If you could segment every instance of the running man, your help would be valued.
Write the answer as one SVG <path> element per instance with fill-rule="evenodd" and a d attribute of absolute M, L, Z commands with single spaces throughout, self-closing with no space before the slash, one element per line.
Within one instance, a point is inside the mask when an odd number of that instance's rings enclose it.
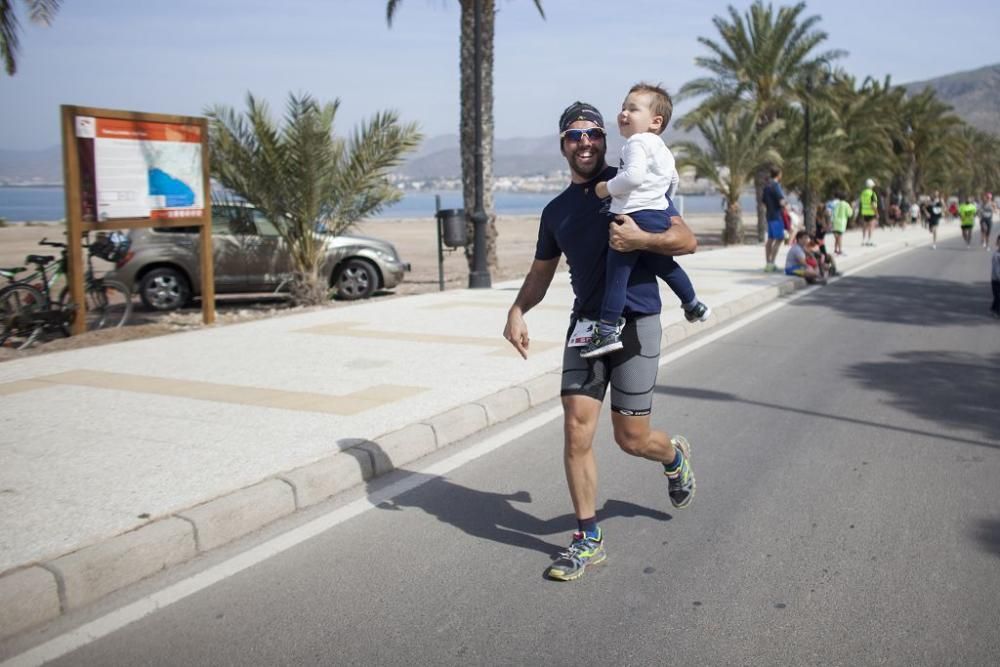
<path fill-rule="evenodd" d="M 979 210 L 981 241 L 983 248 L 988 251 L 993 221 L 996 216 L 998 209 L 991 192 L 985 193 Z"/>
<path fill-rule="evenodd" d="M 579 354 L 601 310 L 605 280 L 606 255 L 609 247 L 621 252 L 644 251 L 667 255 L 681 255 L 695 252 L 697 241 L 672 204 L 667 209 L 672 224 L 666 232 L 654 233 L 643 231 L 625 214 L 609 224 L 603 202 L 595 192 L 596 183 L 613 179 L 617 170 L 605 164 L 606 142 L 603 117 L 595 107 L 578 101 L 566 109 L 559 121 L 560 149 L 570 168 L 571 184 L 542 211 L 535 258 L 508 314 L 503 335 L 526 360 L 530 342 L 525 314 L 542 301 L 555 274 L 561 255 L 566 257 L 575 298 L 564 352 L 561 393 L 564 416 L 564 467 L 578 527 L 569 546 L 544 572 L 547 578 L 564 581 L 580 578 L 587 567 L 606 560 L 604 535 L 596 520 L 597 470 L 592 444 L 606 390 L 611 387 L 611 419 L 616 443 L 625 453 L 657 462 L 667 478 L 666 491 L 674 508 L 687 508 L 695 493 L 695 481 L 690 462 L 690 446 L 686 439 L 651 429 L 650 417 L 661 342 L 660 301 L 657 277 L 640 260 L 627 286 L 622 349 L 601 357 L 584 359 Z"/>
<path fill-rule="evenodd" d="M 965 202 L 958 206 L 958 212 L 960 219 L 960 225 L 962 236 L 967 245 L 967 249 L 971 247 L 971 241 L 977 213 L 977 207 L 973 200 L 972 196 L 968 195 Z"/>
<path fill-rule="evenodd" d="M 935 191 L 933 196 L 927 208 L 927 221 L 928 227 L 932 235 L 932 249 L 936 249 L 938 226 L 945 212 L 945 206 L 939 192 Z"/>

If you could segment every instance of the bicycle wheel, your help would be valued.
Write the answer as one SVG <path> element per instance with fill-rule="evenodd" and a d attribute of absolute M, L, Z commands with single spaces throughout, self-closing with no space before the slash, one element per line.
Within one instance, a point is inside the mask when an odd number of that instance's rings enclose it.
<path fill-rule="evenodd" d="M 42 333 L 44 325 L 35 319 L 36 314 L 45 310 L 46 298 L 40 291 L 29 285 L 15 283 L 0 289 L 0 347 L 8 347 L 19 350 L 29 347 Z"/>
<path fill-rule="evenodd" d="M 130 290 L 118 281 L 102 279 L 97 279 L 85 286 L 86 316 L 87 331 L 105 328 L 118 328 L 126 323 L 132 313 L 132 296 Z M 59 301 L 64 307 L 70 302 L 68 288 L 61 292 Z"/>

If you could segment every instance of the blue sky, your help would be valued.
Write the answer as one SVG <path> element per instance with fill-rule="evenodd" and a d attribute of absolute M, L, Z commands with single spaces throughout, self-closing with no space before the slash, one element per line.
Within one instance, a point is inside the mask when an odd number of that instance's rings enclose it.
<path fill-rule="evenodd" d="M 404 0 L 391 29 L 386 27 L 384 0 L 169 0 L 67 0 L 50 28 L 29 25 L 19 0 L 14 0 L 23 24 L 18 75 L 0 77 L 0 149 L 37 149 L 59 144 L 58 107 L 67 104 L 197 116 L 208 106 L 221 103 L 242 109 L 247 90 L 269 101 L 276 116 L 282 113 L 289 92 L 307 92 L 322 100 L 342 99 L 336 129 L 345 134 L 377 110 L 396 109 L 405 121 L 416 121 L 427 137 L 458 132 L 458 0 Z M 498 138 L 533 137 L 554 133 L 559 112 L 574 99 L 587 99 L 612 116 L 631 84 L 642 79 L 664 83 L 671 92 L 704 72 L 694 65 L 694 57 L 707 53 L 696 38 L 717 36 L 711 21 L 731 4 L 742 12 L 750 3 L 709 0 L 633 0 L 621 3 L 596 0 L 542 0 L 547 19 L 540 18 L 531 0 L 496 0 L 495 124 Z M 999 10 L 995 0 L 913 1 L 812 0 L 805 13 L 821 15 L 820 27 L 830 35 L 825 47 L 849 50 L 841 65 L 860 78 L 870 75 L 903 83 L 1000 63 Z"/>

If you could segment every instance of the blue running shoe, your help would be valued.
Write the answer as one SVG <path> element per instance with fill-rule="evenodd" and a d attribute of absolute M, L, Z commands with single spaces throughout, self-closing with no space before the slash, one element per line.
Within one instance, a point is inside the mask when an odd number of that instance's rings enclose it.
<path fill-rule="evenodd" d="M 663 471 L 668 479 L 668 494 L 674 508 L 681 509 L 686 508 L 692 500 L 695 492 L 695 478 L 690 464 L 691 450 L 690 443 L 682 436 L 673 436 L 671 441 L 675 448 L 680 451 L 682 458 L 680 466 L 674 471 Z"/>
<path fill-rule="evenodd" d="M 584 533 L 578 532 L 573 533 L 573 540 L 569 548 L 558 555 L 554 563 L 547 568 L 545 575 L 548 578 L 561 581 L 572 581 L 583 575 L 587 566 L 599 564 L 604 561 L 607 557 L 603 541 L 603 533 L 599 527 L 596 538 L 586 537 Z"/>

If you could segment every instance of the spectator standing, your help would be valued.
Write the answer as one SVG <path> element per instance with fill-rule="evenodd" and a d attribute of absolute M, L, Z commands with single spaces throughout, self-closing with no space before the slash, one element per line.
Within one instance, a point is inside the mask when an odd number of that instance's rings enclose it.
<path fill-rule="evenodd" d="M 862 246 L 873 246 L 873 231 L 877 223 L 879 211 L 879 203 L 878 196 L 874 190 L 875 182 L 870 178 L 865 181 L 865 187 L 861 192 L 859 198 L 859 212 L 862 219 Z"/>
<path fill-rule="evenodd" d="M 781 169 L 773 166 L 770 171 L 770 181 L 765 187 L 762 194 L 762 199 L 766 209 L 767 229 L 767 238 L 765 244 L 765 254 L 766 262 L 764 272 L 773 272 L 777 270 L 775 262 L 778 251 L 785 238 L 785 216 L 787 212 L 787 203 L 780 182 L 782 175 Z"/>
<path fill-rule="evenodd" d="M 835 197 L 832 216 L 832 229 L 835 239 L 835 255 L 842 256 L 846 256 L 842 247 L 842 237 L 846 230 L 848 222 L 854 215 L 854 211 L 850 204 L 846 200 L 846 194 L 842 192 L 838 192 Z"/>

